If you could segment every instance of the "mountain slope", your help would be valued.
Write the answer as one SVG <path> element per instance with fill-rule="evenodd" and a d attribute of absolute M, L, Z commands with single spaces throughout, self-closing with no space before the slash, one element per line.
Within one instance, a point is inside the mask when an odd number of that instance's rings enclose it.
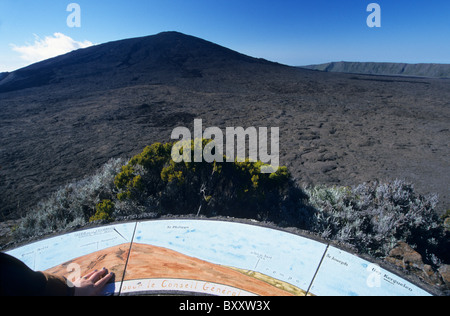
<path fill-rule="evenodd" d="M 401 178 L 414 183 L 419 193 L 438 192 L 446 210 L 450 177 L 449 155 L 450 81 L 437 79 L 370 76 L 321 72 L 286 66 L 247 56 L 204 40 L 175 32 L 167 32 L 151 36 L 112 42 L 79 50 L 35 64 L 8 74 L 0 83 L 0 214 L 0 218 L 17 218 L 40 200 L 48 196 L 62 185 L 80 180 L 93 173 L 111 158 L 128 158 L 141 152 L 146 145 L 169 141 L 174 127 L 185 126 L 192 130 L 194 118 L 202 118 L 204 127 L 280 127 L 280 165 L 286 165 L 299 182 L 309 184 L 354 185 L 375 179 L 386 180 Z"/>
<path fill-rule="evenodd" d="M 417 64 L 395 63 L 385 63 L 363 62 L 332 62 L 323 64 L 306 66 L 303 68 L 329 72 L 352 73 L 359 74 L 382 75 L 407 76 L 412 76 L 434 78 L 450 78 L 450 64 Z"/>
<path fill-rule="evenodd" d="M 108 85 L 116 86 L 138 81 L 145 82 L 167 80 L 177 76 L 188 78 L 202 77 L 204 71 L 210 69 L 234 67 L 240 64 L 269 64 L 269 62 L 250 57 L 201 39 L 176 32 L 164 32 L 157 35 L 116 41 L 79 50 L 31 65 L 8 74 L 4 78 L 0 77 L 0 93 L 60 83 L 70 84 L 75 80 L 82 80 L 94 77 L 108 80 Z"/>

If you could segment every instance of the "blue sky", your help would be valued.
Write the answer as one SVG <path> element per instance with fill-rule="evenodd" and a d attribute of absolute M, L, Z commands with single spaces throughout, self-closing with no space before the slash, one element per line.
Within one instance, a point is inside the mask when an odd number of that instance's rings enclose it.
<path fill-rule="evenodd" d="M 374 61 L 420 63 L 450 63 L 450 1 L 446 0 L 308 0 L 142 0 L 0 0 L 0 71 L 10 71 L 45 57 L 49 54 L 100 43 L 121 39 L 155 34 L 164 31 L 177 31 L 203 38 L 246 54 L 290 65 L 303 65 L 333 61 Z M 377 2 L 381 8 L 381 28 L 369 28 L 366 23 L 367 15 L 366 8 L 370 2 Z M 79 3 L 81 10 L 81 27 L 70 28 L 66 22 L 68 15 L 66 8 L 72 2 Z"/>

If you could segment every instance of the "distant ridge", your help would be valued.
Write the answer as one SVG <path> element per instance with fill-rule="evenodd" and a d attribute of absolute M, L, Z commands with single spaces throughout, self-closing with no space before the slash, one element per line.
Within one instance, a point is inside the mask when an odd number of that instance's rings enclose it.
<path fill-rule="evenodd" d="M 352 73 L 359 74 L 382 75 L 409 76 L 435 78 L 450 78 L 450 64 L 417 64 L 395 63 L 360 62 L 343 62 L 334 62 L 322 64 L 305 66 L 303 68 L 328 72 Z"/>

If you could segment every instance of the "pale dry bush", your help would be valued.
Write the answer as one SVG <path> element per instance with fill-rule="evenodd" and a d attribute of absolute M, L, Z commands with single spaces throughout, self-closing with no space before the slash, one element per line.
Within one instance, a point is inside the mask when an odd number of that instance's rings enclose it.
<path fill-rule="evenodd" d="M 15 231 L 15 234 L 18 239 L 38 236 L 60 231 L 67 228 L 85 225 L 89 219 L 95 212 L 95 206 L 104 199 L 111 198 L 114 194 L 114 177 L 125 163 L 124 159 L 112 159 L 101 167 L 95 174 L 84 179 L 64 186 L 57 191 L 48 198 L 42 201 L 35 207 L 29 211 Z"/>
<path fill-rule="evenodd" d="M 441 221 L 435 209 L 439 199 L 434 194 L 423 196 L 416 193 L 412 184 L 402 180 L 396 180 L 388 183 L 382 183 L 377 181 L 366 183 L 353 187 L 334 187 L 318 186 L 306 189 L 311 204 L 316 210 L 315 221 L 310 229 L 322 235 L 322 237 L 351 244 L 361 252 L 366 253 L 379 257 L 385 257 L 394 246 L 400 241 L 405 241 L 426 256 L 425 259 L 437 264 L 439 260 L 436 254 L 440 252 L 439 247 L 445 236 Z"/>

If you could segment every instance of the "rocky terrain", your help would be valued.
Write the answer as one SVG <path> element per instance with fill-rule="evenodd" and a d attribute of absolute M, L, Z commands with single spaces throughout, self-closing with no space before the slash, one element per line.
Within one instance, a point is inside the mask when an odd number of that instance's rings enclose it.
<path fill-rule="evenodd" d="M 328 72 L 350 73 L 361 74 L 381 75 L 402 76 L 422 77 L 433 78 L 450 78 L 450 64 L 417 64 L 395 63 L 356 62 L 332 62 L 323 64 L 305 66 L 304 68 Z"/>
<path fill-rule="evenodd" d="M 185 126 L 193 130 L 193 118 L 203 118 L 203 127 L 280 127 L 280 163 L 287 166 L 300 184 L 354 185 L 375 179 L 386 180 L 405 179 L 415 184 L 417 191 L 423 194 L 435 192 L 440 196 L 440 210 L 444 212 L 449 206 L 448 184 L 450 179 L 449 149 L 450 129 L 450 81 L 441 79 L 362 75 L 320 72 L 277 64 L 243 55 L 207 41 L 175 32 L 168 32 L 152 36 L 125 40 L 94 46 L 41 62 L 20 70 L 0 76 L 0 220 L 15 219 L 25 214 L 29 208 L 64 184 L 81 179 L 92 173 L 111 158 L 132 156 L 142 151 L 144 147 L 157 141 L 168 141 L 174 126 Z"/>

